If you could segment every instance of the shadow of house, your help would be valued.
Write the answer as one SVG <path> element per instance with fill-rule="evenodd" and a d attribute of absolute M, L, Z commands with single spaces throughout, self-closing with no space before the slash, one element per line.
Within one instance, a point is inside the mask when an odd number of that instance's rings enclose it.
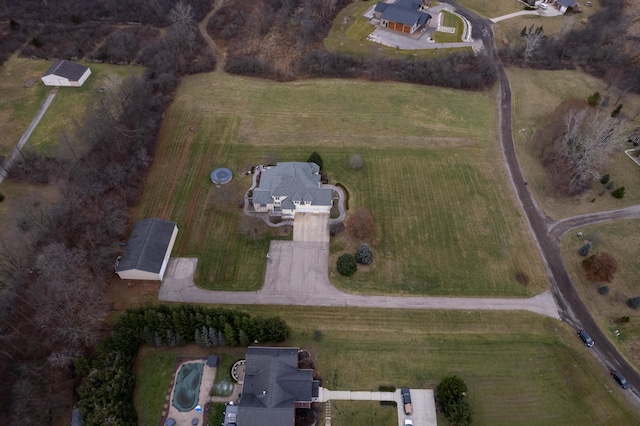
<path fill-rule="evenodd" d="M 312 403 L 318 399 L 319 389 L 319 382 L 313 379 L 313 369 L 298 369 L 298 348 L 264 347 L 249 347 L 247 351 L 245 375 L 241 399 L 238 404 L 237 415 L 237 424 L 244 426 L 262 426 L 266 425 L 293 426 L 295 422 L 295 409 L 300 408 L 310 408 Z"/>
<path fill-rule="evenodd" d="M 380 20 L 379 26 L 408 34 L 412 34 L 421 28 L 425 27 L 431 18 L 431 14 L 424 12 L 428 7 L 420 1 L 414 0 L 398 0 L 394 3 L 390 3 L 381 2 L 377 3 L 374 9 L 374 17 Z"/>

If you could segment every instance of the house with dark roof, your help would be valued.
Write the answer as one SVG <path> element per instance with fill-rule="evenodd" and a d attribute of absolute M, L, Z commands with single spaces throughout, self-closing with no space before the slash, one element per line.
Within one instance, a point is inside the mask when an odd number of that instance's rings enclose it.
<path fill-rule="evenodd" d="M 333 201 L 333 190 L 329 188 L 322 188 L 319 166 L 311 162 L 278 162 L 276 166 L 269 166 L 263 169 L 260 173 L 258 186 L 252 192 L 252 203 L 256 212 L 267 212 L 275 216 L 281 216 L 285 218 L 293 218 L 296 212 L 313 213 L 330 213 Z"/>
<path fill-rule="evenodd" d="M 237 418 L 237 424 L 241 426 L 263 426 L 268 425 L 295 426 L 295 408 L 310 408 L 312 403 L 318 399 L 319 391 L 319 382 L 313 379 L 313 369 L 298 369 L 298 358 L 299 348 L 273 347 L 249 347 L 247 351 L 244 381 L 241 397 L 238 403 Z"/>
<path fill-rule="evenodd" d="M 74 62 L 65 60 L 61 60 L 53 64 L 44 74 L 41 79 L 46 86 L 60 86 L 81 87 L 91 74 L 90 68 Z"/>
<path fill-rule="evenodd" d="M 419 29 L 425 26 L 432 16 L 424 11 L 428 8 L 421 0 L 398 0 L 394 3 L 378 2 L 374 9 L 374 17 L 379 18 L 381 27 L 387 28 L 405 33 L 412 34 Z"/>
<path fill-rule="evenodd" d="M 578 4 L 573 0 L 556 0 L 556 5 L 559 9 L 561 13 L 565 13 L 569 11 L 571 11 L 577 8 Z"/>
<path fill-rule="evenodd" d="M 122 256 L 117 259 L 115 270 L 121 279 L 148 280 L 155 280 L 162 281 L 178 231 L 177 223 L 156 218 L 147 218 L 139 221 L 135 224 Z"/>

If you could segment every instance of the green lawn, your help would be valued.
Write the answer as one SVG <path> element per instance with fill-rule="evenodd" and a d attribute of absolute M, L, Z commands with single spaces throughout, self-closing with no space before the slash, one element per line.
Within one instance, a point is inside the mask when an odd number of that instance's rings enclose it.
<path fill-rule="evenodd" d="M 575 286 L 589 310 L 605 333 L 610 332 L 609 338 L 636 368 L 640 368 L 640 312 L 626 307 L 626 300 L 631 297 L 640 296 L 640 262 L 640 246 L 637 241 L 640 230 L 640 220 L 624 220 L 607 224 L 595 225 L 579 229 L 583 234 L 582 238 L 575 237 L 577 230 L 566 234 L 561 244 L 563 259 Z M 592 254 L 601 251 L 607 251 L 619 261 L 619 269 L 611 283 L 597 283 L 586 281 L 580 262 L 584 259 L 578 255 L 579 248 L 584 244 L 584 240 L 590 240 L 593 244 Z M 606 284 L 611 289 L 607 295 L 598 294 L 598 288 Z M 617 322 L 623 315 L 631 318 L 627 324 Z M 619 337 L 614 336 L 613 331 L 617 329 L 622 333 Z"/>
<path fill-rule="evenodd" d="M 483 425 L 509 424 L 634 424 L 640 421 L 608 373 L 587 350 L 570 327 L 560 322 L 528 313 L 390 310 L 299 307 L 273 307 L 255 306 L 250 309 L 252 314 L 266 316 L 278 315 L 292 326 L 292 335 L 285 345 L 302 347 L 310 351 L 326 388 L 341 390 L 377 390 L 380 385 L 406 386 L 418 388 L 434 388 L 443 376 L 455 374 L 463 378 L 469 387 L 469 397 L 474 413 L 474 424 Z M 332 410 L 332 424 L 349 426 L 370 425 L 395 425 L 397 420 L 394 410 L 375 403 L 337 402 Z M 149 365 L 147 371 L 163 368 L 164 381 L 153 382 L 139 375 L 137 395 L 147 394 L 146 382 L 165 390 L 171 370 L 168 362 L 164 367 L 154 358 L 161 358 L 164 351 L 178 354 L 187 347 L 153 351 L 156 355 L 138 358 L 138 365 Z M 319 342 L 312 337 L 316 328 L 322 331 L 322 338 Z M 213 348 L 208 353 L 218 353 L 220 349 Z M 152 424 L 141 417 L 141 424 Z M 145 404 L 155 404 L 148 398 Z M 157 421 L 158 415 L 150 419 Z"/>
<path fill-rule="evenodd" d="M 432 37 L 437 43 L 462 42 L 462 36 L 464 28 L 463 22 L 461 18 L 447 11 L 442 11 L 443 17 L 443 26 L 455 28 L 455 32 L 451 33 L 439 32 L 437 31 L 433 33 Z"/>
<path fill-rule="evenodd" d="M 31 122 L 46 96 L 51 89 L 44 86 L 39 78 L 51 64 L 46 61 L 38 61 L 12 56 L 0 68 L 0 155 L 8 156 L 18 142 L 20 138 Z M 28 79 L 38 79 L 31 87 L 24 87 Z"/>
<path fill-rule="evenodd" d="M 367 206 L 372 212 L 379 228 L 374 265 L 351 280 L 335 277 L 339 286 L 355 292 L 472 295 L 527 296 L 548 288 L 547 280 L 509 186 L 499 150 L 495 140 L 494 92 L 476 93 L 403 84 L 336 80 L 320 80 L 280 83 L 224 75 L 204 74 L 185 78 L 163 124 L 162 134 L 137 217 L 157 216 L 177 221 L 180 230 L 173 255 L 199 257 L 196 282 L 207 289 L 260 289 L 265 271 L 264 257 L 272 238 L 288 237 L 258 224 L 254 233 L 247 235 L 247 222 L 238 205 L 252 178 L 239 173 L 244 165 L 278 161 L 305 161 L 314 149 L 321 153 L 332 182 L 341 182 L 351 191 L 350 207 Z M 211 169 L 225 165 L 234 171 L 234 181 L 217 189 L 208 181 Z M 356 152 L 364 156 L 366 166 L 356 173 L 348 167 L 348 156 Z M 337 237 L 331 247 L 335 256 L 345 249 L 354 250 L 354 242 Z M 517 272 L 529 277 L 527 288 L 516 282 Z"/>
<path fill-rule="evenodd" d="M 546 118 L 563 100 L 575 98 L 585 99 L 597 90 L 604 96 L 609 93 L 613 104 L 620 92 L 612 88 L 607 91 L 606 84 L 600 80 L 579 71 L 539 71 L 516 68 L 507 69 L 513 92 L 513 118 L 514 140 L 520 166 L 539 205 L 551 218 L 561 218 L 585 213 L 615 209 L 640 203 L 640 190 L 635 184 L 640 176 L 640 169 L 622 152 L 632 146 L 624 140 L 617 142 L 616 151 L 609 161 L 609 166 L 605 172 L 610 174 L 616 186 L 625 186 L 626 192 L 624 199 L 620 200 L 614 198 L 608 193 L 600 196 L 601 186 L 597 181 L 592 185 L 593 189 L 577 197 L 564 197 L 554 192 L 550 185 L 546 174 L 531 143 L 535 131 L 545 125 Z M 640 107 L 640 95 L 624 94 L 622 102 L 625 110 L 631 113 Z M 519 133 L 518 129 L 526 129 L 525 133 Z"/>
<path fill-rule="evenodd" d="M 515 0 L 457 0 L 457 3 L 464 7 L 465 7 L 488 19 L 497 17 L 524 10 L 525 5 Z"/>

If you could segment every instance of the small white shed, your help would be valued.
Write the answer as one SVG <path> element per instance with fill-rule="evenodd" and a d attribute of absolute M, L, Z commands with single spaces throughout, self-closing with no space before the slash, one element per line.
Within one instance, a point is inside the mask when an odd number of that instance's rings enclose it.
<path fill-rule="evenodd" d="M 135 224 L 122 256 L 117 260 L 115 270 L 121 279 L 146 280 L 153 280 L 162 281 L 178 231 L 177 223 L 156 218 L 142 219 Z"/>
<path fill-rule="evenodd" d="M 46 86 L 57 86 L 80 87 L 87 80 L 91 73 L 90 68 L 77 63 L 65 60 L 61 60 L 53 64 L 45 73 L 41 78 L 41 79 Z"/>

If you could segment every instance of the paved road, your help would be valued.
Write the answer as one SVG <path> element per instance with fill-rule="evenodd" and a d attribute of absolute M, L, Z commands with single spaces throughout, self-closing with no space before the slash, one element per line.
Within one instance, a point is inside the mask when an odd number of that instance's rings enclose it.
<path fill-rule="evenodd" d="M 57 88 L 54 88 L 49 94 L 41 106 L 32 122 L 31 123 L 20 139 L 18 143 L 4 163 L 2 168 L 0 171 L 0 184 L 6 178 L 8 171 L 26 143 L 34 130 L 52 102 L 57 93 Z"/>
<path fill-rule="evenodd" d="M 467 18 L 473 24 L 473 37 L 483 39 L 486 51 L 495 58 L 500 86 L 499 103 L 500 141 L 506 165 L 518 198 L 523 207 L 535 240 L 545 263 L 552 286 L 552 291 L 560 309 L 563 320 L 575 327 L 587 329 L 597 344 L 592 350 L 607 369 L 620 370 L 632 386 L 630 392 L 636 397 L 633 402 L 640 405 L 640 376 L 621 355 L 599 327 L 582 301 L 578 293 L 574 287 L 562 261 L 557 239 L 548 234 L 549 220 L 537 207 L 526 185 L 516 157 L 512 134 L 512 94 L 508 77 L 496 51 L 491 23 L 458 5 L 452 0 L 444 0 L 448 3 L 454 5 L 459 13 Z M 592 217 L 595 222 L 604 220 L 596 214 Z M 584 225 L 591 222 L 576 219 L 576 221 Z M 565 223 L 570 224 L 572 219 L 567 219 Z"/>
<path fill-rule="evenodd" d="M 640 205 L 635 205 L 626 208 L 610 211 L 587 214 L 568 218 L 552 222 L 548 227 L 549 237 L 559 243 L 560 239 L 564 234 L 573 229 L 593 224 L 606 222 L 614 220 L 627 219 L 640 219 Z"/>

